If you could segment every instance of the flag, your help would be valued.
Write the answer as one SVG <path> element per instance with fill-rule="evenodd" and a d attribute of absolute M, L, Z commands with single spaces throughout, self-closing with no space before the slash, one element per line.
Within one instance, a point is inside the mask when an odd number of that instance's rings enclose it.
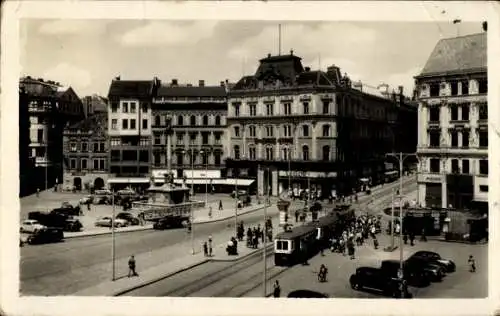
<path fill-rule="evenodd" d="M 453 24 L 461 23 L 461 20 L 459 19 L 455 19 L 454 21 L 453 19 Z"/>

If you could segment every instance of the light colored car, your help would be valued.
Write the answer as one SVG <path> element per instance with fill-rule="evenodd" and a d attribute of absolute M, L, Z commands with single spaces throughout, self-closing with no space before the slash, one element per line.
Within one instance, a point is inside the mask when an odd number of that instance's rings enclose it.
<path fill-rule="evenodd" d="M 46 228 L 47 227 L 43 225 L 38 222 L 39 221 L 33 220 L 28 220 L 30 219 L 26 220 L 23 220 L 20 227 L 20 231 L 26 233 L 34 233 L 38 231 L 39 230 Z"/>
<path fill-rule="evenodd" d="M 88 204 L 92 203 L 93 199 L 93 196 L 89 195 L 86 196 L 81 198 L 79 201 L 80 204 Z"/>
<path fill-rule="evenodd" d="M 104 217 L 102 217 L 96 220 L 95 225 L 97 227 L 101 226 L 102 227 L 111 227 L 112 225 L 112 217 L 106 216 Z M 123 219 L 117 219 L 115 218 L 114 222 L 114 226 L 117 227 L 123 227 L 128 226 L 128 221 Z"/>

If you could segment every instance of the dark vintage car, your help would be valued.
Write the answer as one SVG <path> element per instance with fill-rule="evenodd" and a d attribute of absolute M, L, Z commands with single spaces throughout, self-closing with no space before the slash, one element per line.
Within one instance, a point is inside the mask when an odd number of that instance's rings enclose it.
<path fill-rule="evenodd" d="M 351 275 L 350 280 L 351 289 L 352 288 L 356 290 L 369 289 L 381 292 L 384 296 L 388 296 L 396 298 L 401 296 L 401 292 L 403 292 L 403 298 L 412 298 L 412 294 L 408 291 L 408 287 L 406 286 L 397 279 L 389 276 L 381 269 L 370 267 L 361 267 L 356 269 L 355 274 Z"/>
<path fill-rule="evenodd" d="M 80 216 L 82 213 L 80 206 L 75 206 L 77 207 L 72 206 L 70 203 L 66 202 L 63 202 L 60 208 L 56 208 L 52 210 L 52 213 L 56 213 L 61 214 L 75 216 Z"/>
<path fill-rule="evenodd" d="M 27 238 L 26 242 L 29 244 L 39 244 L 55 242 L 59 242 L 63 240 L 64 239 L 64 235 L 62 229 L 56 228 L 43 228 L 45 229 L 41 229 L 34 233 L 29 235 Z"/>
<path fill-rule="evenodd" d="M 412 260 L 418 262 L 426 262 L 426 263 L 440 266 L 444 268 L 446 272 L 453 272 L 456 270 L 456 266 L 454 262 L 451 260 L 442 258 L 439 254 L 434 252 L 428 251 L 418 251 L 409 257 L 408 260 Z"/>
<path fill-rule="evenodd" d="M 28 219 L 36 220 L 41 224 L 47 227 L 59 228 L 65 231 L 77 232 L 81 230 L 83 226 L 81 222 L 77 219 L 70 215 L 67 215 L 66 213 L 52 210 L 52 211 L 48 213 L 44 212 L 30 212 L 28 215 Z"/>
<path fill-rule="evenodd" d="M 290 298 L 328 298 L 329 296 L 323 293 L 318 292 L 309 290 L 296 290 L 291 292 L 290 292 L 287 297 Z"/>
<path fill-rule="evenodd" d="M 428 286 L 434 278 L 434 273 L 440 276 L 441 272 L 439 267 L 430 267 L 425 265 L 410 263 L 403 261 L 403 277 L 410 285 L 419 287 L 423 287 Z M 380 268 L 389 276 L 394 278 L 398 278 L 398 273 L 400 266 L 400 262 L 397 260 L 383 260 Z"/>
<path fill-rule="evenodd" d="M 128 221 L 129 225 L 139 225 L 140 223 L 140 222 L 139 218 L 130 213 L 124 212 L 120 212 L 122 213 L 118 213 L 116 217 L 118 219 L 122 219 Z"/>
<path fill-rule="evenodd" d="M 181 228 L 185 227 L 188 223 L 189 222 L 189 218 L 180 217 L 174 216 L 168 216 L 156 221 L 153 225 L 154 230 L 155 229 L 160 230 L 171 228 Z"/>

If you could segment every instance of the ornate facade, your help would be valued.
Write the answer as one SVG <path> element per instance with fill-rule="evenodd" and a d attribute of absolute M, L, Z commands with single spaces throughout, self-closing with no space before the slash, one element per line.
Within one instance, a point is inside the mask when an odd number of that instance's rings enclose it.
<path fill-rule="evenodd" d="M 420 158 L 418 183 L 419 189 L 419 202 L 423 205 L 429 206 L 463 208 L 487 207 L 488 185 L 488 127 L 487 82 L 487 48 L 486 33 L 482 33 L 454 38 L 444 39 L 438 42 L 421 73 L 416 78 L 419 102 L 418 117 L 419 126 L 418 141 L 418 154 Z"/>

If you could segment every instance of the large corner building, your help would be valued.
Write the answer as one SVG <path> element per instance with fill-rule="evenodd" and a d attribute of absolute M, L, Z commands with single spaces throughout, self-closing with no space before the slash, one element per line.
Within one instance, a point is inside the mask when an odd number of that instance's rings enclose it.
<path fill-rule="evenodd" d="M 487 42 L 486 33 L 439 40 L 421 73 L 415 77 L 419 96 L 418 121 L 418 154 L 420 159 L 418 184 L 419 188 L 419 203 L 431 207 L 474 208 L 487 209 L 488 185 L 488 150 L 487 59 Z"/>

